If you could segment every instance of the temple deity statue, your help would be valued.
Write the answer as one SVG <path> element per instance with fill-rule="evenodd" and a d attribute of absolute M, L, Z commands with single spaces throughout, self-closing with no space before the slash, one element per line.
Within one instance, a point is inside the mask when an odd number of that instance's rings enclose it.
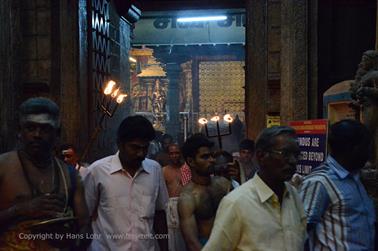
<path fill-rule="evenodd" d="M 378 51 L 370 50 L 364 53 L 361 61 L 359 65 L 356 73 L 355 80 L 351 85 L 351 93 L 355 104 L 360 107 L 362 122 L 370 129 L 373 134 L 375 138 L 374 150 L 373 155 L 373 159 L 371 159 L 372 165 L 376 166 L 378 162 L 377 145 L 378 147 L 378 129 L 377 131 L 378 123 Z"/>

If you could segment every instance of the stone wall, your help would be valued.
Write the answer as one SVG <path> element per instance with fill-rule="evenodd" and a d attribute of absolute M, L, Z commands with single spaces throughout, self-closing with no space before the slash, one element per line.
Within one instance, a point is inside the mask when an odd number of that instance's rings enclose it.
<path fill-rule="evenodd" d="M 17 109 L 20 103 L 27 98 L 33 96 L 48 96 L 58 102 L 58 98 L 51 95 L 52 81 L 52 2 L 47 0 L 14 1 L 8 0 L 0 2 L 1 23 L 0 45 L 1 51 L 1 58 L 0 65 L 1 69 L 0 118 L 0 152 L 4 152 L 13 149 L 17 143 L 16 139 L 17 129 Z"/>
<path fill-rule="evenodd" d="M 130 48 L 131 24 L 125 18 L 121 18 L 113 2 L 104 0 L 91 1 L 87 7 L 88 15 L 95 18 L 89 19 L 87 26 L 89 30 L 87 39 L 88 49 L 88 72 L 87 79 L 88 111 L 88 126 L 86 129 L 87 141 L 83 143 L 83 147 L 88 149 L 88 156 L 84 159 L 89 162 L 116 152 L 117 148 L 116 143 L 116 131 L 122 119 L 129 115 L 130 109 L 127 102 L 120 105 L 112 117 L 105 116 L 102 124 L 100 125 L 101 117 L 105 115 L 100 108 L 103 96 L 102 92 L 107 81 L 111 79 L 117 82 L 123 92 L 130 93 L 129 52 Z M 101 128 L 97 137 L 94 131 Z M 112 111 L 117 103 L 112 101 Z M 90 142 L 92 137 L 94 142 Z"/>
<path fill-rule="evenodd" d="M 311 1 L 273 0 L 248 0 L 246 5 L 247 11 L 247 24 L 246 63 L 246 108 L 247 130 L 248 137 L 255 138 L 261 130 L 266 128 L 266 115 L 280 115 L 282 124 L 287 124 L 288 121 L 315 118 L 317 114 L 317 98 L 318 93 L 317 72 L 317 5 Z"/>
<path fill-rule="evenodd" d="M 265 117 L 268 109 L 265 101 L 268 100 L 268 68 L 267 59 L 268 55 L 267 36 L 267 9 L 266 0 L 246 0 L 247 18 L 246 45 L 246 74 L 245 91 L 246 109 L 245 113 L 247 128 L 247 136 L 254 139 L 263 128 L 265 128 Z"/>
<path fill-rule="evenodd" d="M 21 66 L 21 48 L 22 42 L 21 23 L 21 2 L 13 0 L 4 0 L 0 2 L 0 69 L 0 153 L 10 150 L 16 145 L 16 121 L 17 117 L 15 112 L 14 112 L 18 104 L 20 95 L 19 90 L 20 86 Z"/>
<path fill-rule="evenodd" d="M 280 113 L 281 117 L 281 123 L 285 124 L 289 121 L 298 120 L 304 120 L 308 118 L 308 51 L 309 43 L 307 35 L 308 27 L 307 19 L 308 11 L 307 1 L 283 0 L 281 2 L 281 107 Z"/>
<path fill-rule="evenodd" d="M 129 93 L 129 69 L 128 52 L 130 48 L 131 23 L 119 15 L 112 1 L 104 0 L 89 1 L 85 0 L 74 1 L 70 0 L 55 1 L 47 0 L 5 0 L 0 2 L 0 51 L 1 55 L 0 68 L 0 152 L 5 152 L 15 147 L 17 130 L 17 115 L 16 111 L 19 104 L 27 98 L 33 96 L 46 96 L 57 102 L 61 109 L 62 119 L 62 125 L 61 142 L 67 142 L 75 144 L 80 150 L 84 149 L 95 126 L 100 113 L 97 109 L 96 97 L 99 97 L 100 86 L 95 86 L 91 74 L 92 59 L 91 54 L 92 37 L 88 37 L 88 31 L 92 24 L 92 15 L 89 4 L 94 4 L 98 6 L 107 5 L 110 11 L 110 18 L 105 20 L 109 25 L 109 53 L 106 57 L 109 61 L 109 77 L 115 78 L 121 85 L 123 90 Z M 107 122 L 103 131 L 94 144 L 88 162 L 114 152 L 116 148 L 115 141 L 115 132 L 121 120 L 130 113 L 126 105 L 120 107 L 114 117 Z"/>

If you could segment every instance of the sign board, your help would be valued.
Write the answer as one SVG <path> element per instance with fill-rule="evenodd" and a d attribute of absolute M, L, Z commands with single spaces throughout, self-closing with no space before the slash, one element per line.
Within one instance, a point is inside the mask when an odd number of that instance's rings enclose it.
<path fill-rule="evenodd" d="M 266 124 L 267 128 L 269 128 L 275 126 L 280 126 L 280 116 L 274 116 L 268 115 L 266 116 L 267 126 Z"/>
<path fill-rule="evenodd" d="M 297 171 L 299 174 L 306 175 L 310 173 L 312 169 L 318 166 L 325 161 L 327 152 L 327 140 L 328 124 L 328 120 L 324 119 L 320 119 L 318 120 L 295 121 L 289 122 L 289 126 L 293 127 L 296 131 L 301 154 L 298 161 L 297 166 Z"/>
<path fill-rule="evenodd" d="M 133 45 L 148 45 L 152 46 L 156 45 L 187 45 L 208 44 L 212 45 L 219 44 L 245 44 L 245 13 L 227 13 L 227 20 L 217 21 L 183 23 L 177 22 L 177 16 L 164 15 L 152 17 L 143 17 L 135 24 Z"/>

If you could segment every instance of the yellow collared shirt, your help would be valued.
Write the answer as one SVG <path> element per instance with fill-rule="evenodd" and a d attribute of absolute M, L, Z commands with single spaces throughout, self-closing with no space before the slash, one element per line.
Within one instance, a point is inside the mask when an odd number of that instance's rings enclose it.
<path fill-rule="evenodd" d="M 286 190 L 283 197 L 282 205 L 280 205 L 278 198 L 275 194 L 263 181 L 257 173 L 253 178 L 223 198 L 217 212 L 215 222 L 209 240 L 203 250 L 206 251 L 224 250 L 267 251 L 283 250 L 292 251 L 303 250 L 306 233 L 306 219 L 301 200 L 294 187 L 285 182 Z"/>

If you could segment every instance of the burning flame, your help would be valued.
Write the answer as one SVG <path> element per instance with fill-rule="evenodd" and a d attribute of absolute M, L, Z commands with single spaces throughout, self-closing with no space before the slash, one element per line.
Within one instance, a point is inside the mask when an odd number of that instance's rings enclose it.
<path fill-rule="evenodd" d="M 123 102 L 123 99 L 127 97 L 127 94 L 119 94 L 117 98 L 116 102 L 119 104 Z"/>
<path fill-rule="evenodd" d="M 107 84 L 104 90 L 104 94 L 107 95 L 111 94 L 114 86 L 116 85 L 116 82 L 112 80 L 110 80 Z"/>
<path fill-rule="evenodd" d="M 112 99 L 113 98 L 117 97 L 118 93 L 120 89 L 120 88 L 116 89 L 111 95 Z"/>
<path fill-rule="evenodd" d="M 229 123 L 232 123 L 233 119 L 230 114 L 226 114 L 225 116 L 224 114 L 223 120 Z"/>
<path fill-rule="evenodd" d="M 130 62 L 136 63 L 138 61 L 136 59 L 130 56 L 129 59 Z"/>
<path fill-rule="evenodd" d="M 197 121 L 202 125 L 209 123 L 208 122 L 206 118 L 201 118 Z"/>
<path fill-rule="evenodd" d="M 220 120 L 220 117 L 218 116 L 214 116 L 211 118 L 212 119 L 210 120 L 215 122 Z"/>

